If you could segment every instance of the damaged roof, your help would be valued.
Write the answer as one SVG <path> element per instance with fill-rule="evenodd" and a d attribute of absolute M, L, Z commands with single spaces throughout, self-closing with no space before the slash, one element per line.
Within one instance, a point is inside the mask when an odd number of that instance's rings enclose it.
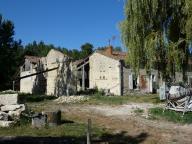
<path fill-rule="evenodd" d="M 35 64 L 39 62 L 41 58 L 42 57 L 34 56 L 30 56 L 26 55 L 25 58 L 26 59 L 28 59 L 31 63 L 35 63 Z"/>

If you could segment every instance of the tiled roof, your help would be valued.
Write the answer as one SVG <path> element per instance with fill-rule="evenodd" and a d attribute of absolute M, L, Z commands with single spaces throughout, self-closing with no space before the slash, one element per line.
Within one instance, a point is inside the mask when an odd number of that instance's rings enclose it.
<path fill-rule="evenodd" d="M 97 50 L 99 51 L 95 51 L 97 52 L 108 57 L 118 60 L 125 60 L 127 56 L 127 53 L 126 52 L 112 51 L 112 53 L 111 54 L 107 52 L 105 51 L 107 50 Z"/>
<path fill-rule="evenodd" d="M 28 59 L 31 63 L 35 63 L 35 64 L 39 62 L 41 58 L 41 57 L 34 56 L 30 56 L 26 55 L 25 58 L 26 59 Z"/>

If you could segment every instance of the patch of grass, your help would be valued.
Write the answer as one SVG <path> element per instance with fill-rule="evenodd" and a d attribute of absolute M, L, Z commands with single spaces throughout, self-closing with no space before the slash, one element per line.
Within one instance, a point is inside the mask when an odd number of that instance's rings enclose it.
<path fill-rule="evenodd" d="M 41 95 L 33 94 L 28 94 L 20 93 L 19 95 L 19 99 L 21 103 L 30 102 L 39 102 L 47 100 L 52 100 L 58 98 L 54 96 Z"/>
<path fill-rule="evenodd" d="M 151 108 L 149 111 L 150 115 L 152 116 L 149 116 L 153 119 L 158 119 L 170 121 L 175 123 L 190 124 L 192 123 L 192 114 L 191 112 L 185 113 L 185 114 L 182 118 L 182 113 L 180 112 L 173 111 L 169 110 L 165 110 L 163 113 L 163 108 Z"/>
<path fill-rule="evenodd" d="M 141 103 L 153 103 L 158 104 L 156 103 L 161 103 L 157 94 L 140 95 L 140 96 L 137 95 L 133 96 L 135 95 L 121 96 L 105 96 L 100 94 L 96 94 L 94 95 L 89 97 L 90 99 L 86 102 L 84 103 L 93 104 L 104 104 L 117 105 L 126 104 L 130 102 Z"/>
<path fill-rule="evenodd" d="M 133 111 L 135 112 L 133 113 L 140 114 L 144 113 L 144 110 L 139 108 Z"/>
<path fill-rule="evenodd" d="M 26 118 L 19 123 L 19 124 L 14 126 L 10 128 L 0 128 L 0 136 L 23 136 L 42 137 L 77 137 L 75 138 L 82 137 L 86 137 L 87 124 L 86 123 L 82 123 L 74 122 L 70 120 L 65 120 L 63 121 L 65 122 L 58 126 L 52 127 L 47 126 L 42 128 L 32 128 L 31 125 L 31 121 L 26 121 Z M 95 127 L 97 126 L 92 126 L 92 130 L 93 136 L 98 137 L 99 137 L 105 133 L 106 133 L 106 131 L 100 128 Z"/>

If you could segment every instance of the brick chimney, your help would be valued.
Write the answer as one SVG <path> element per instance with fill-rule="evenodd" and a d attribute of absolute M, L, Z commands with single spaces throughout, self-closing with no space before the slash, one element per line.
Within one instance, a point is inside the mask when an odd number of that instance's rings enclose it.
<path fill-rule="evenodd" d="M 110 46 L 108 47 L 107 47 L 105 51 L 107 53 L 105 54 L 112 55 L 113 53 L 113 48 L 114 47 Z"/>

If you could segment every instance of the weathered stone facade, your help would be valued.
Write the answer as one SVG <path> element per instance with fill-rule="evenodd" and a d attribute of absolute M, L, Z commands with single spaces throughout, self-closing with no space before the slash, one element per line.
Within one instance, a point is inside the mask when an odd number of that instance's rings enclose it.
<path fill-rule="evenodd" d="M 57 95 L 55 96 L 67 95 L 71 93 L 75 94 L 76 90 L 76 84 L 74 80 L 75 78 L 73 75 L 72 68 L 72 64 L 70 58 L 62 53 L 56 50 L 52 49 L 53 50 L 50 50 L 47 56 L 42 58 L 30 56 L 26 57 L 25 62 L 21 69 L 20 77 L 26 76 L 28 75 L 35 74 L 37 75 L 27 77 L 20 80 L 20 91 L 26 93 L 44 93 L 48 95 Z"/>
<path fill-rule="evenodd" d="M 29 56 L 25 56 L 25 60 L 24 65 L 20 67 L 20 77 L 26 76 L 32 74 L 36 73 L 37 71 L 37 66 L 38 66 L 40 61 L 40 57 Z M 23 79 L 20 80 L 20 92 L 27 93 L 33 93 L 34 90 L 37 77 L 36 75 L 34 76 L 33 76 Z"/>
<path fill-rule="evenodd" d="M 58 69 L 51 71 L 47 73 L 47 95 L 55 95 L 59 96 L 64 95 L 68 95 L 76 92 L 76 83 L 75 78 L 72 71 L 72 65 L 71 61 L 68 56 L 65 55 L 60 52 L 55 50 L 52 50 L 48 53 L 47 58 L 47 68 L 49 69 L 53 68 L 58 67 Z"/>
<path fill-rule="evenodd" d="M 85 70 L 85 80 L 87 75 L 89 76 L 89 87 L 86 88 L 95 88 L 102 89 L 111 93 L 115 95 L 125 95 L 129 93 L 131 91 L 135 89 L 140 90 L 144 92 L 154 92 L 157 84 L 158 82 L 158 73 L 156 70 L 152 70 L 150 74 L 147 73 L 145 69 L 141 69 L 139 73 L 139 75 L 135 75 L 133 71 L 125 65 L 126 53 L 122 52 L 113 51 L 112 47 L 109 47 L 104 50 L 100 50 L 95 52 L 91 55 L 85 60 L 81 60 L 80 65 L 77 66 L 81 69 L 81 74 L 82 76 L 82 68 L 85 66 L 85 67 L 89 67 L 89 70 Z M 84 77 L 80 78 L 82 80 L 83 78 Z"/>
<path fill-rule="evenodd" d="M 96 87 L 99 89 L 107 89 L 112 93 L 116 95 L 121 95 L 122 91 L 121 90 L 121 65 L 120 61 L 113 59 L 96 52 L 92 55 L 91 55 L 89 59 L 90 69 L 90 73 L 89 77 L 90 83 L 90 88 L 94 88 Z"/>

